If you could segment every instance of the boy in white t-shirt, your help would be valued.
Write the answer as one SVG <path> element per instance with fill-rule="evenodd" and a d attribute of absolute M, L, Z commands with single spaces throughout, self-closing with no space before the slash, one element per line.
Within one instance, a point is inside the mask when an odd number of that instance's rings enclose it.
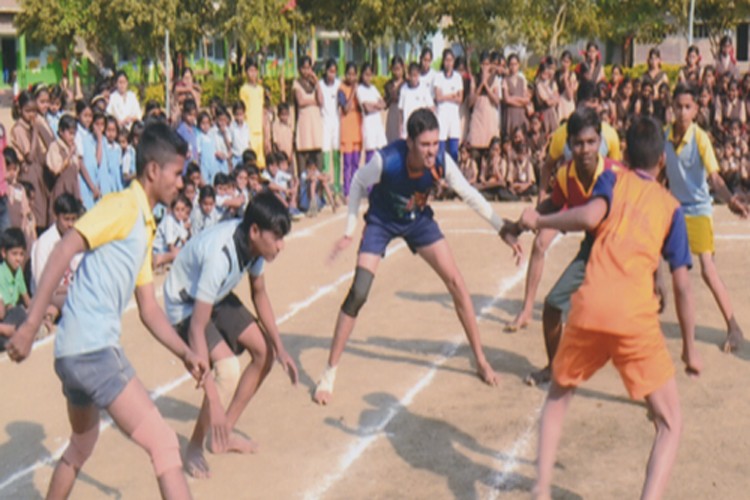
<path fill-rule="evenodd" d="M 422 108 L 434 109 L 434 101 L 427 87 L 420 84 L 420 66 L 416 63 L 411 63 L 409 67 L 407 84 L 402 86 L 400 92 L 398 107 L 400 111 L 400 126 L 402 139 L 406 139 L 406 124 L 413 111 Z"/>
<path fill-rule="evenodd" d="M 267 159 L 267 167 L 261 175 L 264 181 L 268 182 L 268 188 L 288 207 L 290 215 L 294 218 L 302 216 L 297 207 L 297 189 L 298 185 L 297 181 L 290 173 L 283 171 L 279 168 L 279 159 L 280 153 L 271 153 Z"/>
<path fill-rule="evenodd" d="M 238 101 L 232 106 L 233 120 L 229 127 L 229 133 L 231 141 L 231 145 L 232 167 L 235 168 L 243 164 L 242 157 L 244 151 L 250 148 L 250 133 L 249 126 L 245 120 L 246 107 L 242 101 Z"/>

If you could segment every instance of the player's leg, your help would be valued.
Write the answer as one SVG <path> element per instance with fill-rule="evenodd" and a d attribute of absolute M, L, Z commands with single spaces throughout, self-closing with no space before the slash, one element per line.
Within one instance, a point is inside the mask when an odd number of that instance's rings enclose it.
<path fill-rule="evenodd" d="M 457 267 L 453 256 L 445 239 L 442 238 L 435 242 L 417 249 L 418 254 L 431 266 L 444 282 L 453 300 L 457 315 L 463 327 L 477 363 L 478 373 L 484 382 L 493 385 L 498 382 L 498 377 L 484 356 L 478 326 L 472 301 L 461 274 Z"/>
<path fill-rule="evenodd" d="M 535 237 L 529 261 L 525 285 L 523 305 L 521 310 L 511 323 L 506 326 L 505 330 L 511 332 L 527 326 L 532 317 L 534 302 L 543 271 L 545 254 L 552 241 L 558 233 L 556 230 L 546 229 L 541 229 Z"/>
<path fill-rule="evenodd" d="M 575 389 L 571 387 L 563 387 L 552 381 L 541 415 L 538 448 L 537 471 L 537 481 L 533 491 L 533 497 L 537 499 L 551 499 L 551 484 L 557 450 L 562 433 L 564 418 Z"/>
<path fill-rule="evenodd" d="M 149 454 L 159 486 L 162 497 L 168 499 L 182 499 L 191 497 L 186 479 L 183 473 L 178 441 L 175 433 L 167 424 L 162 417 L 143 386 L 137 378 L 132 378 L 121 392 L 107 408 L 107 410 L 121 430 Z"/>
<path fill-rule="evenodd" d="M 736 320 L 728 290 L 719 275 L 714 260 L 713 253 L 709 252 L 702 252 L 699 257 L 702 278 L 711 291 L 719 307 L 727 325 L 727 337 L 723 345 L 724 352 L 733 352 L 739 348 L 744 338 L 742 330 Z"/>
<path fill-rule="evenodd" d="M 46 499 L 68 499 L 76 478 L 81 468 L 93 451 L 99 432 L 99 409 L 92 404 L 84 406 L 76 406 L 68 402 L 67 407 L 68 415 L 72 430 L 70 441 L 65 451 L 55 467 L 49 486 Z"/>
<path fill-rule="evenodd" d="M 369 253 L 361 251 L 358 256 L 353 283 L 338 315 L 330 349 L 327 368 L 316 388 L 314 395 L 314 399 L 317 403 L 325 405 L 331 400 L 335 378 L 336 369 L 346 345 L 355 325 L 357 314 L 366 301 L 382 254 L 377 253 Z M 366 226 L 364 240 L 367 236 L 368 229 Z M 384 247 L 388 245 L 386 240 Z"/>
<path fill-rule="evenodd" d="M 679 398 L 675 379 L 671 378 L 667 383 L 646 397 L 646 401 L 655 425 L 656 434 L 647 467 L 646 476 L 641 496 L 642 500 L 662 498 L 668 482 L 669 477 L 675 461 L 679 445 L 682 427 L 682 419 Z"/>

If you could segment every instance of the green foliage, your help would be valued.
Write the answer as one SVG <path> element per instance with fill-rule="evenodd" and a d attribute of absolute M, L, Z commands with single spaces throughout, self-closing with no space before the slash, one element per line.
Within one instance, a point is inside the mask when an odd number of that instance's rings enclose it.
<path fill-rule="evenodd" d="M 145 103 L 151 100 L 154 100 L 164 107 L 165 103 L 165 88 L 164 84 L 152 84 L 144 87 L 144 90 L 142 102 Z"/>

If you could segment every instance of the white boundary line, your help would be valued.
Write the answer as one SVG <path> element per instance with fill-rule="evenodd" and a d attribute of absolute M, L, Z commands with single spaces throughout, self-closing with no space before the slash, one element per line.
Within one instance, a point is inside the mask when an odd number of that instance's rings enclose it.
<path fill-rule="evenodd" d="M 431 363 L 429 371 L 418 380 L 397 403 L 392 404 L 388 409 L 387 413 L 379 422 L 368 429 L 374 434 L 355 439 L 340 459 L 335 471 L 327 475 L 316 485 L 305 493 L 304 498 L 308 500 L 314 500 L 320 498 L 344 476 L 351 465 L 355 463 L 369 447 L 381 437 L 383 429 L 404 409 L 408 407 L 419 393 L 430 385 L 439 368 L 453 356 L 463 341 L 463 335 L 460 335 L 451 343 L 445 353 Z M 527 264 L 517 270 L 515 274 L 508 278 L 503 279 L 500 283 L 498 293 L 487 303 L 481 307 L 477 315 L 477 320 L 481 321 L 484 315 L 513 288 L 525 279 Z M 516 461 L 515 456 L 523 450 L 511 450 L 513 454 L 508 459 L 508 465 L 512 461 Z M 560 241 L 559 235 L 551 244 L 550 248 Z M 486 230 L 467 230 L 465 232 L 482 232 Z M 527 442 L 531 437 L 526 437 L 522 444 Z M 529 432 L 526 431 L 521 439 Z M 493 230 L 488 232 L 495 234 Z"/>

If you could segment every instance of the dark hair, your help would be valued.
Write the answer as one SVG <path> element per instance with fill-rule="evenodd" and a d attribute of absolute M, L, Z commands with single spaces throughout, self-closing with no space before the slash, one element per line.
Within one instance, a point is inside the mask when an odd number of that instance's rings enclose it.
<path fill-rule="evenodd" d="M 210 124 L 211 122 L 211 116 L 207 111 L 203 111 L 198 114 L 197 121 L 197 125 L 200 126 L 200 125 L 204 119 L 208 119 Z"/>
<path fill-rule="evenodd" d="M 215 199 L 215 191 L 214 187 L 209 185 L 205 185 L 200 188 L 199 193 L 199 203 L 204 201 L 206 199 L 211 198 Z"/>
<path fill-rule="evenodd" d="M 252 67 L 258 69 L 258 65 L 256 60 L 254 57 L 250 56 L 246 58 L 246 59 L 244 67 L 245 72 Z"/>
<path fill-rule="evenodd" d="M 357 71 L 357 66 L 355 62 L 351 61 L 350 61 L 346 63 L 345 69 L 345 73 L 349 72 L 350 69 L 355 69 L 353 70 Z"/>
<path fill-rule="evenodd" d="M 214 181 L 213 183 L 214 187 L 218 187 L 216 186 L 231 184 L 231 180 L 229 176 L 226 174 L 222 172 L 218 172 L 214 177 Z"/>
<path fill-rule="evenodd" d="M 630 169 L 650 169 L 657 166 L 664 151 L 665 145 L 665 140 L 660 123 L 651 117 L 636 117 L 627 131 L 626 136 L 627 149 L 626 152 Z"/>
<path fill-rule="evenodd" d="M 420 72 L 420 67 L 418 63 L 414 62 L 413 62 L 409 64 L 409 65 L 407 74 L 411 74 L 414 71 Z"/>
<path fill-rule="evenodd" d="M 360 70 L 360 83 L 364 83 L 364 74 L 368 69 L 372 71 L 372 64 L 368 62 L 365 62 L 361 65 Z"/>
<path fill-rule="evenodd" d="M 601 119 L 597 112 L 591 108 L 587 107 L 580 107 L 569 117 L 567 124 L 567 132 L 568 140 L 570 141 L 585 129 L 590 127 L 594 129 L 598 135 L 601 135 Z"/>
<path fill-rule="evenodd" d="M 466 69 L 466 59 L 464 56 L 460 55 L 456 57 L 454 66 L 458 71 L 458 69 L 464 67 L 462 68 Z"/>
<path fill-rule="evenodd" d="M 52 101 L 56 100 L 60 100 L 61 104 L 61 108 L 64 108 L 66 104 L 66 94 L 60 85 L 56 85 L 51 88 L 50 93 L 50 100 Z"/>
<path fill-rule="evenodd" d="M 177 195 L 177 196 L 172 202 L 170 206 L 173 210 L 177 203 L 182 203 L 187 207 L 189 211 L 192 210 L 192 201 L 183 193 L 181 193 Z"/>
<path fill-rule="evenodd" d="M 114 116 L 110 115 L 106 115 L 105 118 L 105 127 L 112 123 L 115 125 L 117 131 L 119 132 L 119 128 L 120 128 L 116 118 Z"/>
<path fill-rule="evenodd" d="M 391 59 L 390 67 L 392 67 L 398 64 L 399 65 L 404 66 L 404 61 L 402 57 L 397 55 Z"/>
<path fill-rule="evenodd" d="M 260 230 L 266 230 L 271 231 L 278 237 L 283 237 L 288 234 L 291 228 L 291 220 L 287 209 L 278 197 L 273 193 L 269 191 L 262 191 L 250 201 L 245 211 L 240 227 L 244 234 L 248 234 L 253 224 L 257 225 Z"/>
<path fill-rule="evenodd" d="M 12 147 L 8 146 L 4 148 L 2 153 L 6 166 L 10 164 L 19 165 L 19 159 L 15 150 Z"/>
<path fill-rule="evenodd" d="M 188 98 L 183 102 L 182 107 L 182 114 L 185 115 L 197 110 L 197 105 L 194 99 L 190 98 Z"/>
<path fill-rule="evenodd" d="M 244 164 L 249 163 L 253 163 L 254 165 L 257 161 L 257 155 L 254 150 L 248 148 L 248 149 L 244 150 L 242 154 L 242 163 Z"/>
<path fill-rule="evenodd" d="M 675 88 L 673 92 L 673 100 L 676 100 L 681 95 L 690 95 L 697 104 L 698 98 L 697 90 L 695 86 L 688 83 L 679 83 Z"/>
<path fill-rule="evenodd" d="M 142 175 L 145 170 L 146 165 L 151 162 L 155 162 L 162 167 L 176 156 L 180 156 L 185 157 L 188 152 L 188 144 L 179 134 L 167 124 L 160 122 L 151 122 L 145 127 L 136 151 L 136 172 L 137 176 Z"/>
<path fill-rule="evenodd" d="M 115 82 L 117 82 L 118 79 L 123 76 L 129 81 L 129 80 L 128 76 L 125 71 L 121 70 L 118 70 L 115 74 L 113 80 Z"/>
<path fill-rule="evenodd" d="M 244 169 L 248 172 L 248 177 L 255 175 L 256 176 L 260 176 L 260 172 L 259 168 L 253 163 L 249 162 L 247 164 L 243 165 Z"/>
<path fill-rule="evenodd" d="M 54 201 L 53 206 L 54 213 L 56 216 L 63 215 L 68 215 L 72 214 L 79 215 L 83 212 L 83 206 L 80 200 L 70 193 L 61 193 Z"/>
<path fill-rule="evenodd" d="M 185 173 L 185 174 L 188 178 L 192 176 L 192 175 L 196 173 L 200 174 L 201 173 L 200 166 L 194 162 L 190 162 L 187 167 Z"/>
<path fill-rule="evenodd" d="M 330 58 L 328 59 L 327 59 L 324 66 L 324 70 L 327 72 L 331 67 L 337 67 L 336 59 Z"/>
<path fill-rule="evenodd" d="M 93 130 L 93 127 L 95 123 L 101 120 L 105 120 L 105 127 L 106 125 L 106 116 L 102 113 L 98 111 L 97 111 L 93 113 L 93 116 L 90 129 Z"/>
<path fill-rule="evenodd" d="M 411 140 L 415 140 L 418 136 L 427 131 L 438 130 L 439 126 L 438 121 L 434 113 L 430 110 L 426 108 L 415 110 L 409 117 L 407 124 L 407 130 L 408 136 Z"/>
<path fill-rule="evenodd" d="M 301 57 L 298 62 L 298 70 L 301 70 L 306 64 L 312 66 L 312 61 L 310 57 L 311 56 L 306 55 L 302 57 Z"/>
<path fill-rule="evenodd" d="M 597 50 L 598 51 L 599 49 L 597 44 L 593 41 L 589 41 L 586 45 L 586 51 L 587 51 L 591 48 L 593 48 Z"/>
<path fill-rule="evenodd" d="M 266 156 L 266 167 L 268 167 L 271 165 L 278 165 L 279 161 L 279 155 L 276 153 L 271 153 Z"/>
<path fill-rule="evenodd" d="M 289 104 L 285 102 L 280 102 L 277 106 L 277 113 L 280 114 L 283 112 L 288 112 L 290 109 Z"/>
<path fill-rule="evenodd" d="M 140 140 L 141 137 L 145 128 L 144 122 L 137 121 L 132 124 L 130 131 L 128 135 L 128 142 L 132 144 L 135 138 L 137 138 Z"/>
<path fill-rule="evenodd" d="M 561 55 L 560 57 L 560 61 L 561 61 L 566 58 L 569 58 L 572 62 L 573 60 L 572 53 L 568 50 L 564 50 Z"/>
<path fill-rule="evenodd" d="M 144 116 L 149 116 L 153 111 L 157 110 L 161 110 L 161 105 L 156 100 L 152 99 L 151 99 L 146 102 L 144 109 Z"/>
<path fill-rule="evenodd" d="M 46 84 L 39 82 L 41 83 L 34 84 L 32 87 L 32 93 L 35 99 L 37 99 L 41 94 L 45 93 L 49 94 L 49 88 Z"/>
<path fill-rule="evenodd" d="M 86 109 L 92 109 L 90 104 L 85 100 L 84 99 L 80 99 L 76 101 L 75 106 L 76 115 L 77 117 L 81 115 Z M 20 103 L 20 97 L 19 95 L 19 105 Z"/>
<path fill-rule="evenodd" d="M 77 125 L 75 118 L 68 114 L 64 114 L 59 120 L 58 129 L 58 136 L 62 131 L 75 130 Z"/>
<path fill-rule="evenodd" d="M 688 55 L 692 53 L 693 53 L 699 56 L 700 58 L 700 53 L 698 48 L 696 45 L 692 45 L 688 47 L 686 54 Z"/>
<path fill-rule="evenodd" d="M 511 61 L 515 59 L 520 65 L 520 59 L 517 53 L 511 53 L 507 59 L 508 64 L 510 64 Z"/>
<path fill-rule="evenodd" d="M 318 166 L 315 157 L 315 155 L 308 155 L 308 156 L 305 161 L 305 168 L 317 168 Z"/>
<path fill-rule="evenodd" d="M 16 248 L 26 248 L 26 239 L 22 230 L 16 227 L 12 227 L 5 230 L 0 238 L 0 245 L 3 250 L 7 251 Z"/>
<path fill-rule="evenodd" d="M 429 47 L 424 47 L 421 52 L 419 58 L 420 64 L 424 58 L 429 54 L 431 58 L 434 58 L 432 49 Z"/>
<path fill-rule="evenodd" d="M 232 114 L 236 114 L 240 111 L 244 112 L 246 111 L 246 107 L 244 103 L 244 102 L 238 100 L 233 104 L 232 109 Z"/>
<path fill-rule="evenodd" d="M 450 56 L 454 58 L 454 69 L 455 67 L 455 56 L 451 48 L 447 48 L 443 50 L 441 64 L 441 70 L 445 72 L 445 61 L 446 57 L 450 55 Z"/>
<path fill-rule="evenodd" d="M 733 44 L 732 39 L 729 35 L 724 35 L 720 40 L 719 46 L 722 47 L 728 44 L 731 45 Z"/>
<path fill-rule="evenodd" d="M 585 79 L 581 79 L 577 92 L 577 103 L 580 104 L 598 97 L 597 88 L 596 84 L 590 80 L 583 78 Z"/>
<path fill-rule="evenodd" d="M 661 58 L 661 56 L 660 49 L 656 47 L 653 47 L 649 50 L 648 55 L 648 59 L 650 59 L 652 57 L 656 57 Z"/>
<path fill-rule="evenodd" d="M 13 119 L 17 120 L 20 119 L 23 108 L 29 104 L 35 104 L 34 96 L 27 90 L 23 90 L 19 95 L 16 102 L 16 105 L 13 110 Z"/>

